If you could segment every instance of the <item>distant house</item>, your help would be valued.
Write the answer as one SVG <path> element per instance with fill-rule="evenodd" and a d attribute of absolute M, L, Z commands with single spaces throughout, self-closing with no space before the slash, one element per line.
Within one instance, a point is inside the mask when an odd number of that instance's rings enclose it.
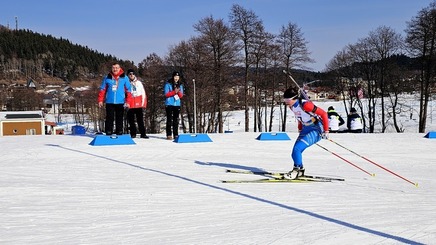
<path fill-rule="evenodd" d="M 42 111 L 0 111 L 0 136 L 28 135 L 45 135 L 45 121 L 44 116 Z"/>
<path fill-rule="evenodd" d="M 64 134 L 64 129 L 60 127 L 59 128 L 55 122 L 53 122 L 45 121 L 45 134 L 51 134 L 60 135 Z"/>
<path fill-rule="evenodd" d="M 58 115 L 66 110 L 74 109 L 74 104 L 72 107 L 70 104 L 74 99 L 73 95 L 76 90 L 69 85 L 64 87 L 51 85 L 45 88 L 44 96 L 43 101 L 45 107 L 48 111 L 49 114 L 53 114 Z"/>
<path fill-rule="evenodd" d="M 27 82 L 27 87 L 30 88 L 36 89 L 37 88 L 37 84 L 33 79 L 29 79 Z"/>

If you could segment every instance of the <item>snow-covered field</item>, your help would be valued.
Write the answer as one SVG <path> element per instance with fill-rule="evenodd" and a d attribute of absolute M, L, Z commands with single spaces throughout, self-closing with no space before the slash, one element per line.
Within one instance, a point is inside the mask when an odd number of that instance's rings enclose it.
<path fill-rule="evenodd" d="M 436 139 L 429 139 L 418 133 L 360 134 L 331 134 L 332 140 L 384 167 L 387 171 L 327 140 L 318 143 L 375 176 L 371 176 L 316 145 L 306 150 L 303 156 L 307 174 L 344 177 L 345 182 L 315 183 L 221 183 L 220 180 L 255 179 L 259 177 L 249 175 L 226 173 L 224 169 L 289 171 L 292 166 L 290 152 L 297 136 L 295 123 L 291 118 L 288 135 L 291 141 L 260 141 L 255 139 L 260 133 L 240 131 L 236 112 L 227 127 L 235 133 L 209 134 L 213 142 L 201 143 L 176 143 L 164 139 L 164 134 L 150 135 L 150 139 L 135 139 L 136 145 L 102 146 L 91 146 L 92 136 L 62 135 L 0 137 L 2 156 L 0 162 L 0 244 L 385 244 L 436 244 L 436 177 Z M 415 186 L 402 178 L 419 185 Z"/>

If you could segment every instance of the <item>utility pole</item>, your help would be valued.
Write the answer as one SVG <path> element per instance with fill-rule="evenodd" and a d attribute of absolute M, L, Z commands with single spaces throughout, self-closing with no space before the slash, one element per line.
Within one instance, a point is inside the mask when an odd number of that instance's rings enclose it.
<path fill-rule="evenodd" d="M 15 20 L 16 28 L 14 29 L 18 30 L 18 18 L 19 17 L 15 16 Z"/>
<path fill-rule="evenodd" d="M 196 92 L 195 79 L 192 79 L 193 83 L 194 101 L 194 121 L 193 119 L 194 123 L 194 131 L 195 135 L 197 133 L 196 122 L 197 115 L 196 110 Z"/>

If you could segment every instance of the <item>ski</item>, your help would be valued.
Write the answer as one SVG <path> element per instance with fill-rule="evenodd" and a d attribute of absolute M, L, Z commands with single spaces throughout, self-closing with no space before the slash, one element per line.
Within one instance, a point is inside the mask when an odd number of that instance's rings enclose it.
<path fill-rule="evenodd" d="M 331 180 L 319 179 L 314 179 L 310 178 L 300 177 L 301 178 L 290 180 L 291 179 L 277 178 L 266 178 L 262 179 L 246 180 L 221 180 L 222 183 L 298 183 L 317 182 L 331 182 Z"/>
<path fill-rule="evenodd" d="M 230 173 L 249 174 L 257 175 L 268 176 L 278 179 L 284 179 L 283 175 L 287 173 L 283 172 L 274 172 L 258 170 L 240 170 L 226 169 L 226 172 Z M 309 179 L 326 180 L 333 181 L 345 181 L 345 179 L 343 178 L 329 177 L 325 176 L 311 175 L 306 175 L 306 174 L 302 177 L 297 178 L 300 179 L 304 177 L 304 178 Z"/>

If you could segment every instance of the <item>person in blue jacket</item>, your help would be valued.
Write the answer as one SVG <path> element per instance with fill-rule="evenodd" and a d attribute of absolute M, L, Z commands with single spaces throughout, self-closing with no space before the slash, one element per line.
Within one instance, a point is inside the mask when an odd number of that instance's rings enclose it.
<path fill-rule="evenodd" d="M 129 79 L 121 67 L 119 63 L 114 63 L 111 68 L 111 72 L 109 73 L 103 78 L 98 96 L 98 106 L 102 108 L 105 101 L 106 108 L 105 131 L 106 135 L 112 135 L 114 132 L 114 118 L 115 120 L 115 132 L 118 136 L 123 134 L 123 127 L 124 107 L 129 107 L 129 102 L 131 99 L 131 85 Z"/>
<path fill-rule="evenodd" d="M 174 139 L 178 137 L 179 117 L 181 106 L 181 100 L 184 94 L 184 88 L 180 81 L 180 73 L 176 71 L 172 73 L 172 78 L 167 81 L 164 86 L 165 103 L 166 117 L 166 135 L 168 140 Z"/>

